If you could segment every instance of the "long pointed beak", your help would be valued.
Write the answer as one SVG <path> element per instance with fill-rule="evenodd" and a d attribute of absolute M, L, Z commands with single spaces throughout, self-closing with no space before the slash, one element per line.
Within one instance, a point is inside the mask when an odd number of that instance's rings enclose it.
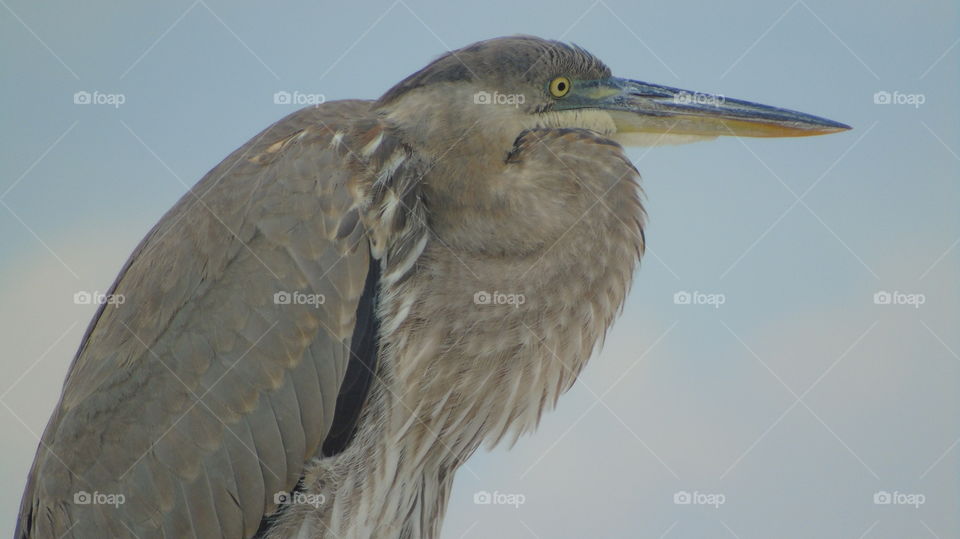
<path fill-rule="evenodd" d="M 707 94 L 619 78 L 589 81 L 576 81 L 568 96 L 557 103 L 559 110 L 594 108 L 607 111 L 613 118 L 619 133 L 668 133 L 678 135 L 772 137 L 795 137 L 827 134 L 852 129 L 848 125 L 804 113 L 711 94 Z"/>

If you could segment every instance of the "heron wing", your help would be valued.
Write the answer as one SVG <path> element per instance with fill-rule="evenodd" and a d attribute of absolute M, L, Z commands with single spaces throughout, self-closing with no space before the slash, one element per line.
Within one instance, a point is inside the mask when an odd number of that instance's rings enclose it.
<path fill-rule="evenodd" d="M 68 372 L 62 396 L 43 435 L 29 478 L 18 522 L 18 537 L 252 537 L 264 516 L 276 510 L 275 493 L 294 489 L 306 461 L 318 455 L 333 422 L 339 389 L 347 371 L 358 311 L 364 319 L 372 315 L 369 306 L 359 309 L 373 261 L 358 216 L 357 177 L 338 141 L 356 118 L 369 118 L 369 102 L 343 101 L 301 110 L 269 127 L 214 168 L 158 222 L 129 259 L 110 292 L 124 301 L 100 307 Z M 369 334 L 368 319 L 358 324 Z"/>

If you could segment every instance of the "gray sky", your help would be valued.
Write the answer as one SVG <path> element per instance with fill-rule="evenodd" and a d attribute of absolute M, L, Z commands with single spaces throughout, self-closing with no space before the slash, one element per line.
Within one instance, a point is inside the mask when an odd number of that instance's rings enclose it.
<path fill-rule="evenodd" d="M 441 52 L 485 38 L 521 32 L 576 42 L 597 55 L 622 76 L 792 108 L 851 124 L 852 132 L 804 140 L 732 139 L 685 146 L 629 150 L 644 178 L 649 219 L 647 252 L 622 317 L 580 380 L 538 430 L 513 447 L 478 453 L 458 474 L 444 529 L 444 537 L 784 537 L 960 537 L 958 463 L 960 434 L 958 302 L 960 169 L 960 22 L 956 2 L 839 3 L 822 0 L 641 2 L 622 1 L 453 3 L 410 0 L 355 3 L 180 1 L 165 3 L 48 3 L 2 0 L 0 4 L 0 299 L 0 328 L 5 374 L 0 390 L 0 535 L 11 534 L 26 472 L 94 306 L 73 303 L 77 291 L 104 291 L 140 238 L 199 177 L 255 133 L 297 107 L 273 103 L 275 91 L 323 94 L 326 99 L 373 98 Z M 73 104 L 79 91 L 123 95 L 123 105 Z M 473 503 L 479 491 L 523 495 L 521 506 Z M 722 294 L 722 306 L 676 304 L 675 293 Z M 894 501 L 923 500 L 920 506 L 874 503 L 886 491 Z M 684 492 L 719 505 L 673 503 Z M 891 304 L 875 304 L 875 293 L 895 292 Z"/>

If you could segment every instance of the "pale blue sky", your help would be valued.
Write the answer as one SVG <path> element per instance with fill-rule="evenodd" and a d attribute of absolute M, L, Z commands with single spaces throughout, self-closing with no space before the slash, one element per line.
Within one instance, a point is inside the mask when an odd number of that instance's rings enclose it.
<path fill-rule="evenodd" d="M 51 3 L 4 0 L 0 5 L 0 341 L 4 343 L 4 378 L 0 388 L 0 535 L 11 534 L 25 476 L 66 370 L 94 308 L 72 303 L 78 290 L 105 290 L 139 239 L 198 178 L 251 136 L 296 107 L 273 104 L 276 90 L 322 93 L 327 99 L 372 98 L 443 51 L 497 35 L 526 33 L 576 42 L 602 58 L 617 75 L 791 108 L 851 124 L 855 130 L 826 137 L 791 140 L 730 139 L 685 146 L 629 150 L 643 177 L 649 215 L 648 250 L 621 319 L 579 382 L 534 434 L 512 448 L 478 453 L 457 476 L 443 537 L 742 537 L 960 537 L 960 443 L 958 302 L 960 170 L 960 19 L 954 2 L 897 3 L 804 1 L 568 2 L 288 2 Z M 480 490 L 524 495 L 520 508 L 472 503 Z M 720 508 L 673 503 L 677 491 L 723 494 Z M 677 291 L 724 294 L 723 306 L 676 305 Z M 122 106 L 73 104 L 77 91 L 124 94 Z M 921 507 L 874 504 L 878 490 L 925 496 Z M 878 290 L 924 295 L 921 306 L 874 304 Z M 874 103 L 879 91 L 923 97 L 921 106 Z"/>

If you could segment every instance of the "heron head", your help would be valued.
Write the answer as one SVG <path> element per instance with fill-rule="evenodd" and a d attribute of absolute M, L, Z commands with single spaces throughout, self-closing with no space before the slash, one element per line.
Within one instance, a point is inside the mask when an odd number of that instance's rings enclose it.
<path fill-rule="evenodd" d="M 507 152 L 519 132 L 534 127 L 579 128 L 591 129 L 624 145 L 646 145 L 686 143 L 725 135 L 759 137 L 790 137 L 826 134 L 851 129 L 846 125 L 812 115 L 712 94 L 684 90 L 616 77 L 599 59 L 579 47 L 529 36 L 514 36 L 483 41 L 443 55 L 389 90 L 377 103 L 415 138 L 420 138 L 426 148 L 448 148 L 453 141 L 465 139 Z"/>

